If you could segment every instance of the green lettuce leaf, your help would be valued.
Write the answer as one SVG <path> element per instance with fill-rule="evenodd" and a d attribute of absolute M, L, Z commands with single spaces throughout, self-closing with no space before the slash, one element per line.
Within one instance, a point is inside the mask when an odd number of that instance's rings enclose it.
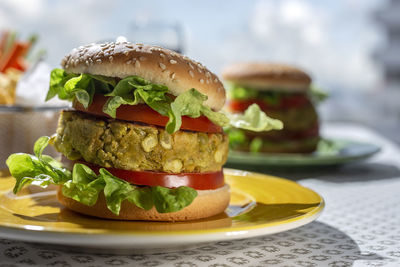
<path fill-rule="evenodd" d="M 262 148 L 263 144 L 263 140 L 261 138 L 257 137 L 253 139 L 252 139 L 249 146 L 250 152 L 256 153 L 260 151 Z"/>
<path fill-rule="evenodd" d="M 246 145 L 248 142 L 248 138 L 247 138 L 245 133 L 243 130 L 231 127 L 227 127 L 225 130 L 225 131 L 228 135 L 229 139 L 229 146 L 232 148 L 236 148 L 240 146 Z"/>
<path fill-rule="evenodd" d="M 36 142 L 34 146 L 34 151 L 37 156 L 21 153 L 17 153 L 10 155 L 6 161 L 6 163 L 12 176 L 16 179 L 16 183 L 12 192 L 17 193 L 24 186 L 32 183 L 39 186 L 46 187 L 50 184 L 57 184 L 69 180 L 72 174 L 67 169 L 60 167 L 60 165 L 55 162 L 55 160 L 48 156 L 42 155 L 44 148 L 48 145 L 49 137 L 41 137 Z"/>
<path fill-rule="evenodd" d="M 62 69 L 53 69 L 50 76 L 50 83 L 48 92 L 45 101 L 47 101 L 51 99 L 56 96 L 63 100 L 69 100 L 65 92 L 64 91 L 64 86 L 67 81 L 72 78 L 78 76 L 77 74 L 68 74 Z"/>
<path fill-rule="evenodd" d="M 93 99 L 93 95 L 96 93 L 105 94 L 110 93 L 117 83 L 117 79 L 98 75 L 84 74 L 77 74 L 67 73 L 62 69 L 53 69 L 50 76 L 50 83 L 48 92 L 45 100 L 47 101 L 51 99 L 56 96 L 62 100 L 72 101 L 75 99 L 79 102 L 86 108 L 90 105 Z"/>
<path fill-rule="evenodd" d="M 231 126 L 247 130 L 258 132 L 271 130 L 276 129 L 274 130 L 279 130 L 283 128 L 283 123 L 279 120 L 270 118 L 263 112 L 261 110 L 257 104 L 253 104 L 242 114 L 229 114 L 230 122 Z"/>
<path fill-rule="evenodd" d="M 136 186 L 132 185 L 125 181 L 117 178 L 110 173 L 104 169 L 100 169 L 100 174 L 101 178 L 105 181 L 104 193 L 108 209 L 112 211 L 115 214 L 119 214 L 122 202 L 126 199 L 137 206 L 143 209 L 148 210 L 153 207 L 153 201 L 150 188 L 146 187 L 141 188 Z"/>
<path fill-rule="evenodd" d="M 169 188 L 158 186 L 154 186 L 156 187 L 152 187 L 152 193 L 156 210 L 160 213 L 171 212 L 175 212 L 180 210 L 189 205 L 197 196 L 197 191 L 193 188 L 181 186 L 181 187 L 171 189 Z"/>
<path fill-rule="evenodd" d="M 258 91 L 242 87 L 233 83 L 227 83 L 229 97 L 232 99 L 238 100 L 242 100 L 255 99 L 258 97 Z"/>
<path fill-rule="evenodd" d="M 268 91 L 260 91 L 249 88 L 244 87 L 231 82 L 226 84 L 228 89 L 228 93 L 230 98 L 236 100 L 261 99 L 271 105 L 279 105 L 282 95 L 287 94 L 292 94 L 289 92 L 280 91 L 278 87 L 276 90 Z M 329 97 L 328 93 L 315 85 L 311 85 L 308 91 L 308 96 L 313 102 L 317 104 L 324 101 Z"/>
<path fill-rule="evenodd" d="M 34 146 L 34 151 L 35 155 L 20 153 L 10 155 L 6 162 L 12 176 L 17 180 L 13 190 L 15 194 L 21 190 L 24 186 L 31 184 L 46 187 L 50 184 L 63 185 L 62 190 L 63 195 L 73 199 L 87 206 L 92 206 L 97 202 L 99 195 L 103 193 L 105 197 L 108 209 L 115 214 L 118 215 L 123 201 L 126 200 L 143 209 L 148 210 L 155 206 L 156 210 L 161 213 L 176 212 L 191 204 L 197 195 L 197 191 L 192 188 L 182 186 L 178 188 L 172 189 L 158 186 L 154 187 L 142 186 L 133 185 L 114 176 L 102 167 L 97 174 L 87 166 L 83 164 L 74 164 L 72 173 L 68 170 L 62 167 L 62 164 L 51 157 L 46 155 L 41 154 L 49 142 L 50 138 L 46 136 L 38 139 Z"/>
<path fill-rule="evenodd" d="M 229 83 L 227 84 L 228 88 L 228 93 L 231 99 L 238 100 L 246 100 L 253 99 L 251 100 L 257 99 L 262 100 L 270 105 L 275 106 L 279 105 L 281 100 L 281 96 L 286 93 L 278 90 L 276 91 L 262 91 L 244 87 L 234 83 Z"/>
<path fill-rule="evenodd" d="M 68 98 L 68 99 L 72 99 L 76 98 L 86 109 L 91 104 L 93 97 L 93 96 L 95 92 L 94 83 L 92 79 L 89 75 L 85 74 L 81 74 L 80 76 L 72 78 L 67 81 L 64 86 L 64 92 Z"/>
<path fill-rule="evenodd" d="M 311 85 L 310 87 L 309 94 L 312 101 L 317 104 L 322 102 L 326 100 L 329 96 L 329 94 L 325 91 L 318 87 L 314 85 Z"/>
<path fill-rule="evenodd" d="M 62 192 L 64 196 L 71 198 L 85 205 L 89 206 L 93 206 L 97 201 L 99 193 L 104 189 L 105 184 L 103 179 L 98 179 L 97 175 L 93 172 L 90 168 L 83 164 L 74 164 L 72 175 L 72 179 L 64 183 L 62 188 Z"/>
<path fill-rule="evenodd" d="M 179 95 L 171 104 L 171 113 L 166 128 L 167 132 L 174 132 L 180 129 L 182 123 L 181 116 L 188 116 L 192 118 L 197 118 L 203 115 L 212 121 L 212 122 L 221 126 L 227 126 L 229 123 L 229 119 L 222 113 L 212 111 L 208 106 L 203 105 L 203 102 L 207 100 L 207 95 L 202 94 L 193 88 Z"/>
<path fill-rule="evenodd" d="M 116 117 L 116 110 L 119 106 L 123 104 L 134 105 L 141 103 L 145 103 L 153 109 L 162 115 L 167 116 L 170 109 L 170 104 L 171 100 L 166 93 L 168 92 L 168 87 L 161 85 L 153 84 L 146 80 L 140 77 L 136 76 L 130 76 L 126 78 L 121 80 L 110 93 L 106 94 L 106 96 L 110 96 L 110 98 L 106 103 L 103 108 L 103 112 L 104 112 L 114 118 Z"/>

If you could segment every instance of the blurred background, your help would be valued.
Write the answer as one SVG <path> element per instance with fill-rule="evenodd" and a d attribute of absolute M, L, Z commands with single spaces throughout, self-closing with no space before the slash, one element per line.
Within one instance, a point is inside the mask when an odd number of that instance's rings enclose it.
<path fill-rule="evenodd" d="M 125 36 L 129 41 L 162 45 L 181 52 L 203 63 L 215 73 L 219 73 L 224 65 L 235 62 L 248 60 L 284 62 L 300 66 L 312 75 L 315 84 L 330 93 L 330 98 L 320 106 L 323 121 L 353 121 L 372 127 L 393 140 L 400 142 L 400 0 L 339 0 L 335 1 L 299 0 L 272 1 L 268 0 L 193 1 L 173 0 L 121 1 L 97 1 L 0 0 L 0 29 L 15 31 L 19 39 L 27 40 L 34 33 L 38 38 L 30 56 L 31 61 L 43 60 L 51 68 L 59 66 L 62 57 L 73 48 L 88 43 L 106 40 L 114 40 L 119 36 Z"/>

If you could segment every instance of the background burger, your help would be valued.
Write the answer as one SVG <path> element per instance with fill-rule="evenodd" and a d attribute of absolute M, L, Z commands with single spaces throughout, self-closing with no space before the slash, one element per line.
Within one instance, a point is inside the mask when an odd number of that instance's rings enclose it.
<path fill-rule="evenodd" d="M 284 129 L 279 131 L 274 130 L 267 132 L 254 132 L 237 129 L 231 129 L 229 133 L 232 148 L 238 150 L 258 152 L 289 153 L 307 153 L 315 151 L 319 140 L 319 130 L 318 115 L 313 102 L 314 98 L 310 88 L 311 82 L 310 76 L 300 69 L 291 66 L 279 64 L 257 63 L 239 63 L 228 66 L 224 69 L 222 75 L 229 88 L 229 94 L 230 98 L 228 108 L 232 112 L 242 112 L 254 103 L 258 104 L 261 109 L 271 117 L 281 120 L 284 125 Z M 323 97 L 319 93 L 317 97 Z"/>
<path fill-rule="evenodd" d="M 61 112 L 57 133 L 52 137 L 41 137 L 34 145 L 35 155 L 23 154 L 12 154 L 7 161 L 10 171 L 17 181 L 14 190 L 15 194 L 25 185 L 32 183 L 44 187 L 50 184 L 59 185 L 58 198 L 63 205 L 72 210 L 97 217 L 130 220 L 180 221 L 207 217 L 223 212 L 229 203 L 229 186 L 225 184 L 222 169 L 227 157 L 228 139 L 221 126 L 233 125 L 249 130 L 262 131 L 281 128 L 281 122 L 267 117 L 256 105 L 242 114 L 231 116 L 219 111 L 225 103 L 225 90 L 219 79 L 201 64 L 170 50 L 147 45 L 119 42 L 121 43 L 92 44 L 75 49 L 62 60 L 62 68 L 52 70 L 47 100 L 57 96 L 62 99 L 71 101 L 74 108 Z M 63 155 L 62 163 L 41 153 L 48 144 L 52 144 Z"/>

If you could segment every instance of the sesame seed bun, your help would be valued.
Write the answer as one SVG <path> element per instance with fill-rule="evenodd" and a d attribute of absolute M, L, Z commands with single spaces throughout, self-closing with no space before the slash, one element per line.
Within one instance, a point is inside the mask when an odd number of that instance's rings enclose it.
<path fill-rule="evenodd" d="M 222 187 L 214 190 L 198 190 L 198 195 L 190 205 L 179 211 L 171 213 L 158 213 L 154 207 L 148 211 L 139 208 L 125 199 L 122 204 L 119 216 L 115 215 L 107 208 L 105 200 L 104 194 L 99 194 L 98 200 L 94 206 L 87 206 L 67 197 L 62 194 L 62 186 L 59 187 L 57 196 L 60 203 L 69 209 L 77 212 L 83 214 L 101 218 L 123 220 L 134 220 L 157 221 L 183 221 L 199 219 L 209 217 L 223 212 L 228 206 L 230 199 L 229 185 L 226 185 Z"/>
<path fill-rule="evenodd" d="M 200 92 L 208 96 L 208 100 L 204 103 L 217 112 L 223 107 L 226 99 L 225 90 L 221 82 L 216 75 L 212 73 L 205 67 L 199 63 L 173 51 L 159 47 L 149 45 L 137 44 L 126 42 L 98 44 L 91 44 L 74 49 L 62 60 L 61 65 L 67 72 L 79 74 L 86 73 L 111 77 L 124 78 L 128 76 L 135 75 L 139 76 L 153 83 L 166 85 L 169 89 L 170 93 L 176 96 L 192 88 L 196 89 Z"/>
<path fill-rule="evenodd" d="M 224 80 L 246 87 L 262 91 L 274 90 L 291 91 L 305 91 L 309 89 L 311 82 L 310 76 L 300 69 L 288 65 L 267 63 L 237 63 L 228 66 L 223 69 L 222 76 Z"/>

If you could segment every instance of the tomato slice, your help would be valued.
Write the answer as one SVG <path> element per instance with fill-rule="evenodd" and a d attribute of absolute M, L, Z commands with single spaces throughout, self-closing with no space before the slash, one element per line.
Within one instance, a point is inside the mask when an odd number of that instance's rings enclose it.
<path fill-rule="evenodd" d="M 301 107 L 305 105 L 311 104 L 311 102 L 307 96 L 302 94 L 297 94 L 299 95 L 294 95 L 282 96 L 278 105 L 272 105 L 267 102 L 260 99 L 237 100 L 229 100 L 229 108 L 234 112 L 244 112 L 251 104 L 256 103 L 263 111 L 274 110 L 279 110 L 293 108 L 297 108 Z"/>
<path fill-rule="evenodd" d="M 136 122 L 140 122 L 152 125 L 160 126 L 164 127 L 168 123 L 169 118 L 158 113 L 145 104 L 140 104 L 136 105 L 122 105 L 117 109 L 116 116 L 117 119 Z M 211 122 L 207 117 L 203 116 L 196 118 L 191 118 L 187 116 L 182 116 L 182 122 L 181 129 L 195 131 L 211 133 L 222 133 L 222 127 L 219 126 Z M 86 110 L 81 103 L 74 101 L 73 108 L 77 110 L 95 115 L 112 118 L 110 116 L 102 111 L 103 107 L 106 102 L 108 98 L 104 96 L 99 94 L 95 94 L 93 100 L 92 104 Z"/>
<path fill-rule="evenodd" d="M 105 168 L 113 175 L 130 183 L 136 185 L 159 186 L 170 188 L 175 188 L 181 186 L 187 186 L 199 190 L 210 190 L 219 188 L 224 186 L 224 177 L 222 169 L 216 172 L 194 173 L 181 173 L 177 174 L 161 172 L 143 171 L 132 171 L 113 168 Z M 100 166 L 82 161 L 72 161 L 63 156 L 61 161 L 68 166 L 71 166 L 75 163 L 81 163 L 86 165 L 92 169 L 95 173 L 99 173 Z"/>
<path fill-rule="evenodd" d="M 228 104 L 229 108 L 232 112 L 243 112 L 251 105 L 255 103 L 256 104 L 260 107 L 261 110 L 266 110 L 264 101 L 255 99 L 251 99 L 249 100 L 229 100 Z"/>

